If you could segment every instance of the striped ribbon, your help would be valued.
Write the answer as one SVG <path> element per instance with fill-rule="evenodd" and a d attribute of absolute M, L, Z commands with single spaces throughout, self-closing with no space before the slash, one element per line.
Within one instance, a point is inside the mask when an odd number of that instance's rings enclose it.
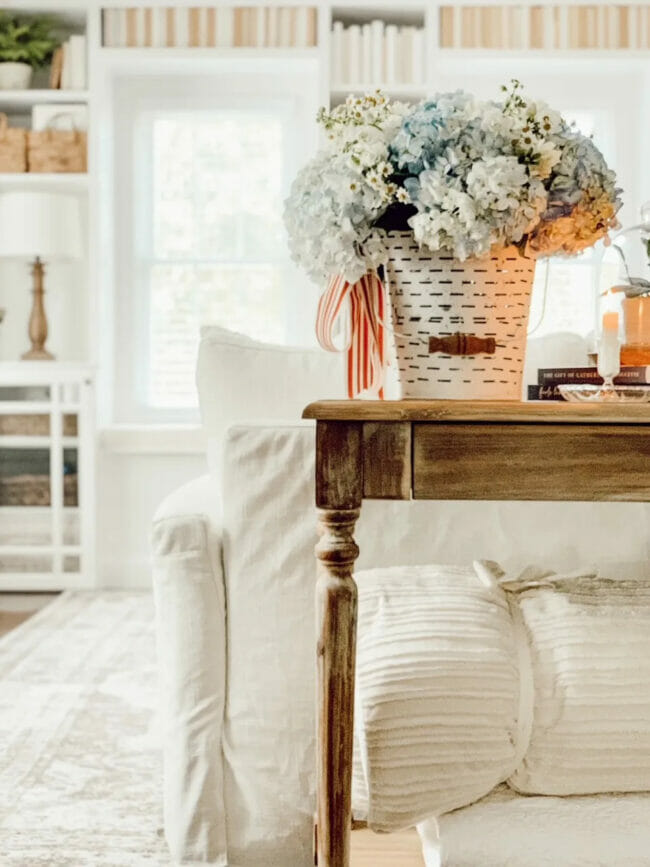
<path fill-rule="evenodd" d="M 316 326 L 317 339 L 324 349 L 334 352 L 347 351 L 347 388 L 350 399 L 356 397 L 363 391 L 371 389 L 376 390 L 380 399 L 384 397 L 383 390 L 386 365 L 384 315 L 385 295 L 383 283 L 374 272 L 351 284 L 340 277 L 333 277 L 319 301 Z M 334 341 L 334 331 L 339 321 L 346 324 L 345 346 L 337 346 Z"/>

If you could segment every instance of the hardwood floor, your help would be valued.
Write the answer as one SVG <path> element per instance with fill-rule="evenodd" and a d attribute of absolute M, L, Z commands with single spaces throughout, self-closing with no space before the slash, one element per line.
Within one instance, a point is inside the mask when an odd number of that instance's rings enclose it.
<path fill-rule="evenodd" d="M 424 867 L 424 863 L 419 838 L 415 830 L 388 835 L 384 834 L 376 834 L 367 830 L 354 830 L 352 834 L 352 852 L 351 867 Z"/>
<path fill-rule="evenodd" d="M 15 628 L 38 611 L 42 607 L 55 598 L 56 594 L 52 593 L 10 593 L 0 592 L 0 637 L 11 630 Z"/>

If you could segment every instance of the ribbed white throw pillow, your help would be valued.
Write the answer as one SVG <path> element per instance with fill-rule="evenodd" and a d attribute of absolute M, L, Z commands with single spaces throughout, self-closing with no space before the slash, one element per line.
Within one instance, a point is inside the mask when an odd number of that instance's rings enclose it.
<path fill-rule="evenodd" d="M 556 795 L 650 791 L 650 582 L 643 580 L 614 580 L 601 576 L 571 576 L 547 575 L 537 587 L 523 588 L 515 594 L 529 637 L 534 690 L 531 738 L 523 761 L 508 783 L 522 793 Z"/>
<path fill-rule="evenodd" d="M 487 582 L 473 569 L 436 565 L 369 570 L 357 574 L 359 589 L 359 620 L 355 727 L 363 773 L 355 773 L 355 804 L 363 803 L 367 793 L 368 821 L 373 830 L 391 831 L 468 804 L 484 796 L 511 774 L 517 762 L 517 713 L 519 701 L 518 651 L 506 594 L 493 582 Z M 365 776 L 368 792 L 359 791 Z"/>

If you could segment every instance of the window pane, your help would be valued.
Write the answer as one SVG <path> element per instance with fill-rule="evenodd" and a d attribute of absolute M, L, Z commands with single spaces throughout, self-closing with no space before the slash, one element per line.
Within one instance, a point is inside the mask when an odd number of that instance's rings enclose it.
<path fill-rule="evenodd" d="M 276 259 L 285 249 L 282 224 L 283 134 L 282 117 L 276 116 L 223 110 L 157 116 L 153 122 L 153 258 L 231 261 L 260 261 Z"/>
<path fill-rule="evenodd" d="M 152 266 L 150 278 L 151 306 L 150 329 L 150 348 L 151 358 L 148 397 L 151 406 L 163 408 L 196 407 L 194 372 L 200 325 L 210 322 L 267 342 L 281 343 L 285 340 L 284 313 L 285 270 L 280 265 L 196 265 L 188 264 L 162 265 Z"/>

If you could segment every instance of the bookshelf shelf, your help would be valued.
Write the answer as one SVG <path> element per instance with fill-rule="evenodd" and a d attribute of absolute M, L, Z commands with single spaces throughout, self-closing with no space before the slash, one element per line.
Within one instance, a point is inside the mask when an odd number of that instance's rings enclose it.
<path fill-rule="evenodd" d="M 36 103 L 48 103 L 52 104 L 63 103 L 86 103 L 88 99 L 88 90 L 31 89 L 27 90 L 7 91 L 0 90 L 0 111 L 7 112 L 14 112 L 29 109 Z"/>
<path fill-rule="evenodd" d="M 66 173 L 0 173 L 0 190 L 10 188 L 22 188 L 55 187 L 81 193 L 86 190 L 88 185 L 88 174 Z"/>
<path fill-rule="evenodd" d="M 293 58 L 298 59 L 318 59 L 321 55 L 320 49 L 316 47 L 299 48 L 281 47 L 256 48 L 252 47 L 136 47 L 117 47 L 103 46 L 99 50 L 103 59 L 137 61 L 158 60 L 168 62 L 183 60 L 193 61 L 202 60 L 215 60 L 224 59 L 231 60 L 238 58 L 250 60 L 267 58 L 278 60 Z"/>
<path fill-rule="evenodd" d="M 429 89 L 426 84 L 385 84 L 336 83 L 331 85 L 330 92 L 331 100 L 335 103 L 343 101 L 350 94 L 360 94 L 373 93 L 379 89 L 385 94 L 396 99 L 404 99 L 417 100 L 425 97 L 429 94 Z"/>

